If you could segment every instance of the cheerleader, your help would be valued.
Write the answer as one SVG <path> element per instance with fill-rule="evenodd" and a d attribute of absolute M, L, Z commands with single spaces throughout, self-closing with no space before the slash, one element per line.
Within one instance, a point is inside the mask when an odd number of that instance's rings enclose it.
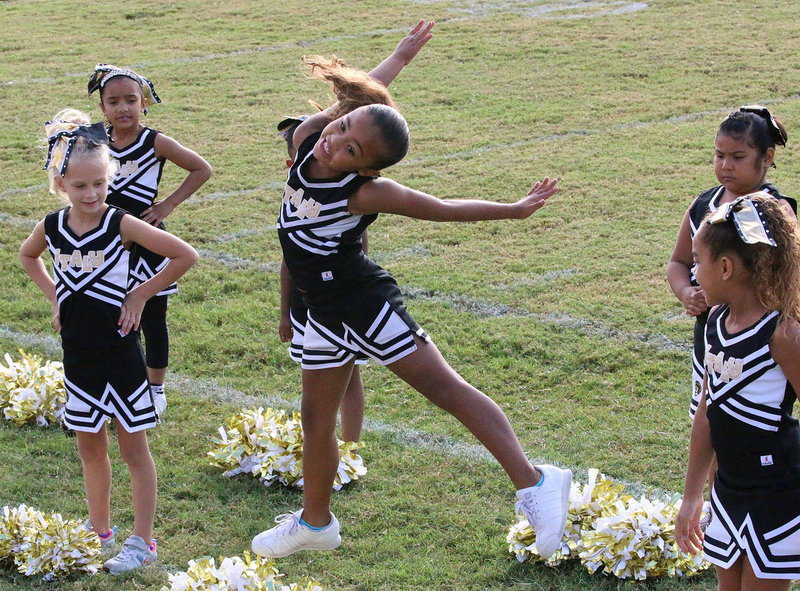
<path fill-rule="evenodd" d="M 692 428 L 684 497 L 676 522 L 676 537 L 682 550 L 692 552 L 703 550 L 707 559 L 716 565 L 720 591 L 787 590 L 792 579 L 800 579 L 800 428 L 791 413 L 800 384 L 800 235 L 794 215 L 785 211 L 774 197 L 761 192 L 734 200 L 707 215 L 693 239 L 695 276 L 711 309 L 704 333 L 704 383 Z M 700 526 L 702 494 L 708 470 L 714 456 L 718 464 L 711 494 L 712 519 L 704 534 Z"/>
<path fill-rule="evenodd" d="M 100 97 L 100 107 L 107 120 L 111 154 L 119 163 L 119 171 L 109 186 L 108 203 L 120 208 L 154 226 L 164 229 L 163 220 L 173 212 L 175 208 L 197 191 L 211 176 L 212 170 L 209 164 L 199 155 L 170 137 L 141 123 L 140 118 L 153 103 L 160 103 L 152 82 L 132 70 L 107 64 L 99 64 L 89 79 L 88 88 L 89 95 L 98 90 Z M 164 387 L 169 355 L 169 337 L 166 319 L 169 294 L 177 292 L 177 285 L 172 283 L 148 301 L 143 312 L 141 323 L 144 339 L 148 376 L 159 416 L 163 416 L 167 405 Z M 166 264 L 166 259 L 139 245 L 131 252 L 132 286 L 153 276 Z M 157 201 L 162 170 L 167 160 L 188 172 L 178 187 L 164 199 Z"/>
<path fill-rule="evenodd" d="M 21 246 L 20 259 L 24 269 L 51 303 L 53 325 L 60 334 L 64 356 L 64 385 L 68 396 L 64 416 L 65 425 L 76 432 L 89 511 L 87 526 L 97 532 L 105 551 L 115 548 L 114 530 L 110 526 L 111 467 L 108 452 L 107 418 L 115 420 L 121 457 L 127 465 L 131 479 L 134 527 L 118 555 L 105 562 L 104 568 L 115 575 L 146 565 L 156 558 L 155 546 L 151 544 L 156 498 L 156 469 L 148 446 L 147 431 L 158 423 L 137 330 L 147 301 L 184 274 L 198 258 L 194 249 L 183 241 L 106 203 L 108 184 L 116 172 L 103 123 L 87 126 L 88 117 L 79 111 L 64 110 L 45 126 L 49 142 L 48 170 L 51 191 L 69 204 L 41 220 Z M 129 289 L 129 249 L 135 242 L 167 258 L 169 262 L 152 277 Z M 53 262 L 53 278 L 49 276 L 40 255 L 48 250 Z"/>
<path fill-rule="evenodd" d="M 472 200 L 442 200 L 379 176 L 379 171 L 400 161 L 407 152 L 410 138 L 406 121 L 397 110 L 385 104 L 373 104 L 340 113 L 342 98 L 338 92 L 339 102 L 302 122 L 293 135 L 298 154 L 288 172 L 277 226 L 285 263 L 295 285 L 303 294 L 308 310 L 301 355 L 303 394 L 301 409 L 304 437 L 303 457 L 304 497 L 302 509 L 277 518 L 278 525 L 254 537 L 251 548 L 259 555 L 276 558 L 302 550 L 334 550 L 341 542 L 338 521 L 330 511 L 330 497 L 338 463 L 335 435 L 336 415 L 357 359 L 369 357 L 386 367 L 432 402 L 460 420 L 498 460 L 517 490 L 518 506 L 536 531 L 539 553 L 546 559 L 558 548 L 564 529 L 572 472 L 552 466 L 531 466 L 506 416 L 495 402 L 460 377 L 405 308 L 396 281 L 363 253 L 359 237 L 381 212 L 435 221 L 469 221 L 528 218 L 557 192 L 557 180 L 537 181 L 525 197 L 513 203 Z M 351 89 L 371 82 L 357 77 Z"/>

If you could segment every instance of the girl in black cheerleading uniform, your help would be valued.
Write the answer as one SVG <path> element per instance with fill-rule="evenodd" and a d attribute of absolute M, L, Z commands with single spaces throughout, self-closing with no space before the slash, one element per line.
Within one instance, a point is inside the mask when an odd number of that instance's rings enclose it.
<path fill-rule="evenodd" d="M 276 558 L 301 550 L 331 550 L 341 543 L 338 520 L 330 513 L 330 496 L 338 462 L 334 431 L 339 405 L 357 358 L 370 357 L 388 368 L 431 401 L 459 419 L 498 460 L 518 490 L 519 507 L 535 530 L 540 554 L 548 558 L 561 543 L 572 473 L 552 466 L 532 467 L 504 413 L 490 398 L 464 381 L 446 362 L 434 344 L 406 310 L 395 280 L 364 254 L 359 242 L 361 234 L 379 213 L 393 213 L 435 221 L 473 221 L 497 219 L 524 219 L 534 213 L 557 191 L 556 180 L 537 182 L 525 197 L 513 204 L 476 200 L 441 200 L 378 176 L 378 171 L 401 160 L 407 152 L 409 137 L 406 122 L 394 108 L 380 104 L 363 106 L 339 116 L 340 103 L 306 119 L 293 134 L 299 153 L 289 171 L 277 224 L 284 260 L 295 286 L 302 292 L 309 311 L 302 348 L 303 396 L 302 400 L 304 501 L 302 509 L 281 518 L 278 525 L 254 537 L 251 548 L 259 555 Z"/>
<path fill-rule="evenodd" d="M 781 201 L 796 214 L 796 201 L 781 194 L 775 186 L 767 182 L 767 172 L 774 164 L 776 145 L 786 146 L 788 136 L 782 123 L 770 113 L 767 108 L 759 106 L 743 106 L 729 114 L 718 127 L 715 142 L 714 168 L 717 179 L 721 184 L 705 191 L 694 200 L 684 216 L 672 255 L 667 267 L 667 278 L 673 292 L 683 305 L 687 314 L 695 318 L 692 363 L 692 387 L 689 414 L 693 417 L 699 402 L 703 375 L 704 333 L 708 310 L 702 290 L 698 285 L 693 273 L 692 240 L 706 214 L 744 195 L 759 191 L 763 191 Z"/>
<path fill-rule="evenodd" d="M 684 499 L 676 523 L 676 537 L 682 550 L 695 552 L 701 549 L 717 569 L 720 589 L 788 589 L 791 580 L 800 578 L 800 428 L 791 411 L 800 388 L 800 238 L 795 217 L 785 211 L 774 197 L 762 191 L 722 206 L 705 218 L 694 238 L 695 276 L 711 307 L 704 338 L 704 388 L 693 423 Z M 705 478 L 714 456 L 718 465 L 711 495 L 712 519 L 704 535 L 699 524 Z"/>
<path fill-rule="evenodd" d="M 279 335 L 281 341 L 290 343 L 289 352 L 292 359 L 301 364 L 304 337 L 307 320 L 307 308 L 302 295 L 294 286 L 286 265 L 282 263 L 280 272 L 281 300 Z M 369 76 L 386 88 L 410 62 L 432 37 L 433 21 L 420 20 L 401 40 L 391 54 L 369 72 Z M 363 422 L 365 396 L 359 366 L 367 363 L 367 359 L 357 359 L 341 403 L 341 437 L 346 441 L 359 441 Z M 335 59 L 313 58 L 304 58 L 305 63 L 319 77 L 346 76 L 350 70 L 343 61 Z M 293 140 L 294 131 L 308 116 L 284 118 L 278 125 L 278 131 L 286 141 L 289 159 L 286 166 L 291 166 L 298 152 Z M 377 86 L 373 86 L 357 100 L 346 101 L 348 112 L 362 105 L 375 103 L 392 104 L 389 94 Z M 360 238 L 362 250 L 367 253 L 367 232 L 363 231 Z"/>
<path fill-rule="evenodd" d="M 107 120 L 111 154 L 120 164 L 118 173 L 109 185 L 108 202 L 157 227 L 164 229 L 163 220 L 179 205 L 199 189 L 211 177 L 211 167 L 201 156 L 169 137 L 140 123 L 140 117 L 152 104 L 160 102 L 152 82 L 129 69 L 101 63 L 89 79 L 88 94 L 99 91 L 101 101 L 100 106 Z M 177 285 L 172 283 L 148 301 L 144 310 L 141 323 L 144 340 L 148 375 L 159 415 L 163 415 L 166 408 L 164 385 L 169 356 L 169 340 L 166 320 L 168 295 L 177 292 Z M 131 287 L 155 275 L 168 261 L 138 244 L 131 252 Z M 159 185 L 164 164 L 168 160 L 189 172 L 177 189 L 164 199 L 157 201 Z"/>
<path fill-rule="evenodd" d="M 145 565 L 156 557 L 151 543 L 156 494 L 156 474 L 145 431 L 155 425 L 157 420 L 137 331 L 146 301 L 176 280 L 195 262 L 197 255 L 191 247 L 179 239 L 105 203 L 107 185 L 114 172 L 107 145 L 108 140 L 103 124 L 86 125 L 88 118 L 78 111 L 64 110 L 47 127 L 50 152 L 46 166 L 51 180 L 51 191 L 67 199 L 70 205 L 39 222 L 20 248 L 21 265 L 52 303 L 54 327 L 60 332 L 64 354 L 64 385 L 68 396 L 64 418 L 65 425 L 76 432 L 78 449 L 82 463 L 91 525 L 106 546 L 113 547 L 114 530 L 110 528 L 110 497 L 111 479 L 106 421 L 110 418 L 116 421 L 120 449 L 131 475 L 135 525 L 121 552 L 103 565 L 115 574 Z M 170 262 L 151 278 L 130 288 L 129 247 L 134 241 L 168 258 Z M 48 274 L 40 256 L 47 249 L 53 261 L 53 279 Z"/>

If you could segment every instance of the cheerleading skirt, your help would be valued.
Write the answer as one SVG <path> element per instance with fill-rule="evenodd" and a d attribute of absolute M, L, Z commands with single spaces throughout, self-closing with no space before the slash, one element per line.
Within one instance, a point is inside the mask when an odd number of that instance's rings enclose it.
<path fill-rule="evenodd" d="M 730 568 L 742 555 L 746 556 L 756 576 L 763 579 L 800 579 L 800 490 L 795 488 L 778 491 L 742 491 L 729 489 L 716 478 L 711 497 L 713 517 L 705 533 L 704 554 L 709 561 L 722 568 Z"/>
<path fill-rule="evenodd" d="M 65 425 L 71 430 L 96 433 L 103 427 L 107 418 L 114 417 L 125 430 L 130 433 L 154 427 L 158 419 L 153 403 L 143 355 L 138 338 L 120 345 L 91 349 L 64 349 L 64 384 L 67 395 L 64 418 Z"/>
<path fill-rule="evenodd" d="M 299 359 L 303 369 L 322 369 L 340 367 L 354 360 L 373 359 L 382 365 L 388 365 L 416 351 L 415 336 L 429 342 L 429 337 L 412 318 L 405 307 L 397 284 L 388 273 L 384 273 L 352 288 L 318 293 L 305 293 L 304 298 L 308 311 L 305 326 L 293 325 L 296 335 L 301 335 L 293 345 L 293 359 Z"/>

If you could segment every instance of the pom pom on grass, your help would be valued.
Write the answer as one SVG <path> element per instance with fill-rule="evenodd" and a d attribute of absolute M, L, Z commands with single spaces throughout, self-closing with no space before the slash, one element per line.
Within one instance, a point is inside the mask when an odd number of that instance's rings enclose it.
<path fill-rule="evenodd" d="M 596 469 L 590 469 L 588 484 L 573 482 L 570 493 L 568 515 L 561 546 L 544 564 L 554 567 L 567 560 L 580 560 L 590 573 L 599 571 L 622 579 L 643 580 L 647 578 L 692 576 L 709 567 L 702 554 L 692 555 L 681 551 L 677 546 L 674 535 L 674 522 L 681 501 L 667 502 L 645 498 L 635 499 L 624 491 L 626 487 L 607 478 Z M 510 552 L 521 562 L 544 560 L 536 551 L 535 534 L 525 518 L 512 525 L 506 537 Z"/>
<path fill-rule="evenodd" d="M 302 488 L 302 458 L 303 436 L 299 412 L 289 414 L 282 410 L 259 409 L 244 409 L 238 414 L 228 418 L 223 426 L 219 428 L 219 437 L 213 437 L 214 448 L 207 455 L 212 458 L 212 464 L 225 470 L 223 476 L 230 477 L 243 473 L 249 473 L 258 478 L 266 487 L 278 483 L 288 487 Z M 354 451 L 363 447 L 362 443 L 339 441 L 339 454 L 340 460 L 333 488 L 337 490 L 367 473 L 362 458 Z"/>
<path fill-rule="evenodd" d="M 45 361 L 40 357 L 20 350 L 21 359 L 15 362 L 8 353 L 4 355 L 7 366 L 0 363 L 0 416 L 18 425 L 33 423 L 42 426 L 60 423 L 63 415 L 66 398 L 63 382 L 63 366 L 61 362 Z"/>

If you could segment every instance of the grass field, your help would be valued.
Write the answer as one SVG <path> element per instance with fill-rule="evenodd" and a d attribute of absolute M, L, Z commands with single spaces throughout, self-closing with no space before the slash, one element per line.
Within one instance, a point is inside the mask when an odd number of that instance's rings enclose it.
<path fill-rule="evenodd" d="M 243 405 L 298 406 L 299 373 L 277 337 L 279 246 L 274 232 L 285 156 L 274 126 L 283 116 L 308 111 L 307 99 L 329 101 L 326 87 L 304 78 L 299 59 L 303 54 L 337 54 L 363 70 L 377 64 L 420 17 L 436 20 L 435 37 L 391 87 L 413 131 L 408 159 L 386 172 L 389 177 L 444 198 L 518 199 L 535 179 L 557 175 L 562 192 L 528 222 L 437 224 L 384 215 L 370 229 L 370 251 L 403 285 L 409 309 L 460 373 L 502 404 L 532 459 L 572 466 L 580 478 L 590 466 L 645 490 L 681 491 L 688 435 L 690 323 L 663 278 L 681 216 L 695 195 L 716 183 L 711 164 L 714 133 L 724 115 L 739 104 L 766 103 L 788 124 L 789 148 L 779 149 L 771 178 L 786 195 L 800 195 L 800 164 L 793 135 L 800 132 L 800 40 L 795 33 L 796 3 L 680 0 L 627 1 L 515 0 L 211 1 L 92 3 L 64 0 L 0 0 L 0 279 L 0 352 L 23 348 L 57 358 L 60 348 L 49 327 L 49 307 L 17 263 L 18 246 L 39 218 L 60 206 L 44 189 L 42 123 L 68 105 L 102 116 L 85 91 L 88 74 L 99 61 L 132 66 L 155 82 L 162 100 L 144 120 L 207 157 L 216 173 L 206 186 L 167 220 L 169 228 L 195 246 L 203 256 L 169 304 L 172 347 L 168 416 L 150 438 L 161 481 L 156 525 L 162 565 L 116 579 L 103 575 L 48 584 L 0 569 L 0 589 L 128 590 L 157 588 L 193 557 L 240 554 L 276 514 L 296 509 L 301 495 L 243 479 L 225 480 L 203 457 L 219 424 Z M 359 484 L 333 496 L 345 541 L 336 553 L 295 555 L 277 562 L 290 581 L 309 574 L 330 590 L 574 590 L 636 587 L 567 567 L 520 566 L 506 550 L 504 536 L 512 520 L 512 487 L 461 426 L 378 366 L 364 371 L 368 399 L 364 457 L 370 472 Z M 25 503 L 76 518 L 85 515 L 80 468 L 72 439 L 59 430 L 0 426 L 0 505 Z M 124 533 L 132 522 L 125 471 L 115 452 L 114 519 Z M 654 582 L 646 589 L 714 589 L 713 574 L 695 580 Z M 180 173 L 168 165 L 161 186 L 165 195 L 180 181 Z"/>

